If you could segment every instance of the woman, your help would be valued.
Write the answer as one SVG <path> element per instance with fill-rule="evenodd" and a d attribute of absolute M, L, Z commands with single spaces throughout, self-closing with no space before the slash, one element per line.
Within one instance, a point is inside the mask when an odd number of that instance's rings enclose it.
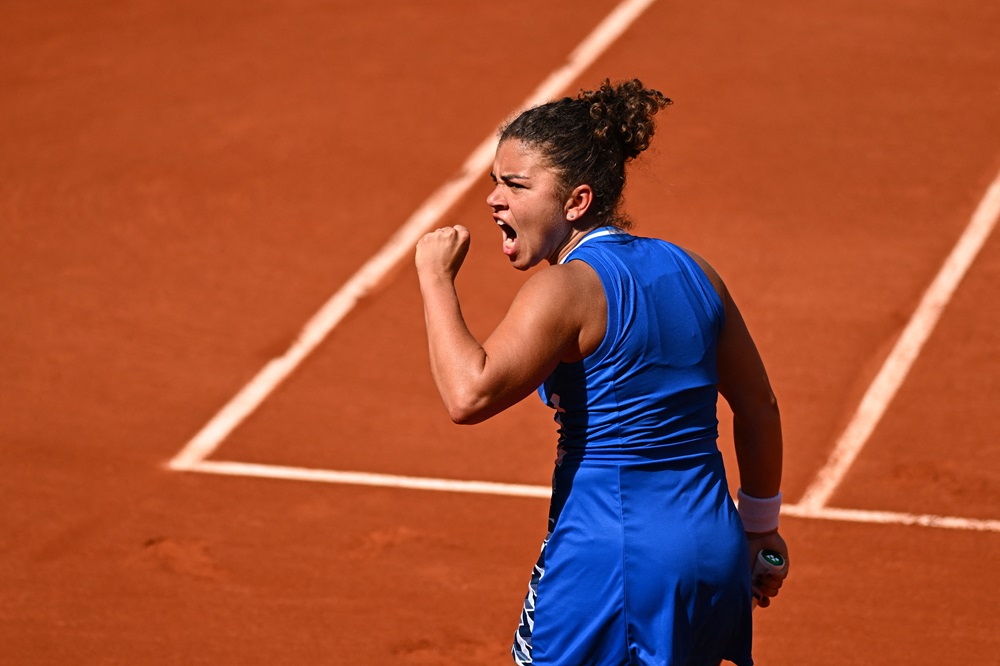
<path fill-rule="evenodd" d="M 469 231 L 460 225 L 431 232 L 417 243 L 416 262 L 424 304 L 432 374 L 451 418 L 457 423 L 478 423 L 521 400 L 536 389 L 555 411 L 560 434 L 547 537 L 534 570 L 512 653 L 517 664 L 607 665 L 628 664 L 751 664 L 751 589 L 765 607 L 783 582 L 773 575 L 751 583 L 752 556 L 765 547 L 787 556 L 785 544 L 777 532 L 782 450 L 780 417 L 760 356 L 722 279 L 703 259 L 663 241 L 633 236 L 618 209 L 625 182 L 625 164 L 648 147 L 654 128 L 653 116 L 671 100 L 633 80 L 528 109 L 502 130 L 491 175 L 495 185 L 487 200 L 502 234 L 502 248 L 514 267 L 523 271 L 546 261 L 550 266 L 528 278 L 495 331 L 480 345 L 464 323 L 453 281 L 469 249 Z M 716 402 L 720 391 L 732 407 L 741 486 L 738 511 L 731 500 L 717 444 Z"/>

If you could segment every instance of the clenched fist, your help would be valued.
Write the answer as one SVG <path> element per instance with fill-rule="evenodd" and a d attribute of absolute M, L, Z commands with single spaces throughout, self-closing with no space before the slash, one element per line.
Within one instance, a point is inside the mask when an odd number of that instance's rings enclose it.
<path fill-rule="evenodd" d="M 440 275 L 454 280 L 467 254 L 470 244 L 471 237 L 468 229 L 460 224 L 455 226 L 441 228 L 426 234 L 417 242 L 415 261 L 418 274 L 425 275 Z"/>

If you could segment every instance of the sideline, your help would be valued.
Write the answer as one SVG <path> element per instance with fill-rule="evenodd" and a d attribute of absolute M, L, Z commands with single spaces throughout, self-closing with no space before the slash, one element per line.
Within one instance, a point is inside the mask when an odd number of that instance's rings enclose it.
<path fill-rule="evenodd" d="M 816 511 L 825 507 L 865 445 L 898 391 L 935 327 L 956 289 L 996 225 L 1000 212 L 1000 174 L 998 174 L 984 195 L 965 230 L 929 287 L 876 377 L 866 392 L 849 424 L 839 438 L 830 457 L 804 494 L 798 505 L 806 511 Z"/>
<path fill-rule="evenodd" d="M 170 470 L 189 471 L 211 455 L 245 419 L 249 417 L 331 332 L 363 297 L 372 291 L 393 268 L 412 251 L 418 240 L 437 223 L 489 168 L 495 151 L 496 137 L 492 134 L 473 150 L 458 172 L 437 189 L 405 222 L 383 247 L 358 270 L 320 309 L 305 325 L 296 340 L 282 356 L 272 359 L 166 464 Z M 549 75 L 521 106 L 527 108 L 547 101 L 561 92 L 602 54 L 656 0 L 624 0 L 573 50 L 564 64 Z"/>

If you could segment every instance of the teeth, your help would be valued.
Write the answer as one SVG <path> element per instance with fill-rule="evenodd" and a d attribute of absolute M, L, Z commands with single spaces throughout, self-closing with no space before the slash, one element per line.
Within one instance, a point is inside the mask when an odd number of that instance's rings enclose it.
<path fill-rule="evenodd" d="M 512 240 L 517 237 L 517 233 L 512 227 L 501 220 L 497 218 L 496 223 L 501 229 L 504 234 L 506 240 Z"/>

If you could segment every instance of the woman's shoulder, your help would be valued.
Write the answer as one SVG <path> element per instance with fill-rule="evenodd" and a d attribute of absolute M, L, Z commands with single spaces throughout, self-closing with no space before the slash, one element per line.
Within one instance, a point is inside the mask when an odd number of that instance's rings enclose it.
<path fill-rule="evenodd" d="M 727 299 L 727 289 L 723 280 L 719 274 L 708 261 L 693 251 L 689 249 L 677 246 L 679 250 L 688 256 L 698 265 L 708 278 L 724 303 Z"/>
<path fill-rule="evenodd" d="M 553 293 L 579 293 L 593 287 L 600 288 L 601 283 L 597 273 L 588 262 L 579 260 L 572 260 L 564 263 L 545 267 L 538 271 L 527 280 L 522 290 L 535 290 Z"/>
<path fill-rule="evenodd" d="M 560 361 L 568 363 L 580 360 L 597 348 L 604 334 L 605 320 L 605 296 L 602 283 L 592 268 L 584 262 L 572 261 L 565 264 L 544 267 L 533 274 L 522 286 L 508 312 L 508 316 L 527 323 L 527 330 L 531 330 L 533 335 L 541 335 L 550 341 L 560 341 Z"/>
<path fill-rule="evenodd" d="M 559 311 L 563 316 L 573 320 L 585 321 L 592 314 L 594 306 L 604 303 L 605 295 L 603 283 L 595 269 L 588 262 L 573 260 L 565 263 L 545 267 L 537 272 L 524 284 L 518 297 L 525 297 L 537 305 Z"/>

